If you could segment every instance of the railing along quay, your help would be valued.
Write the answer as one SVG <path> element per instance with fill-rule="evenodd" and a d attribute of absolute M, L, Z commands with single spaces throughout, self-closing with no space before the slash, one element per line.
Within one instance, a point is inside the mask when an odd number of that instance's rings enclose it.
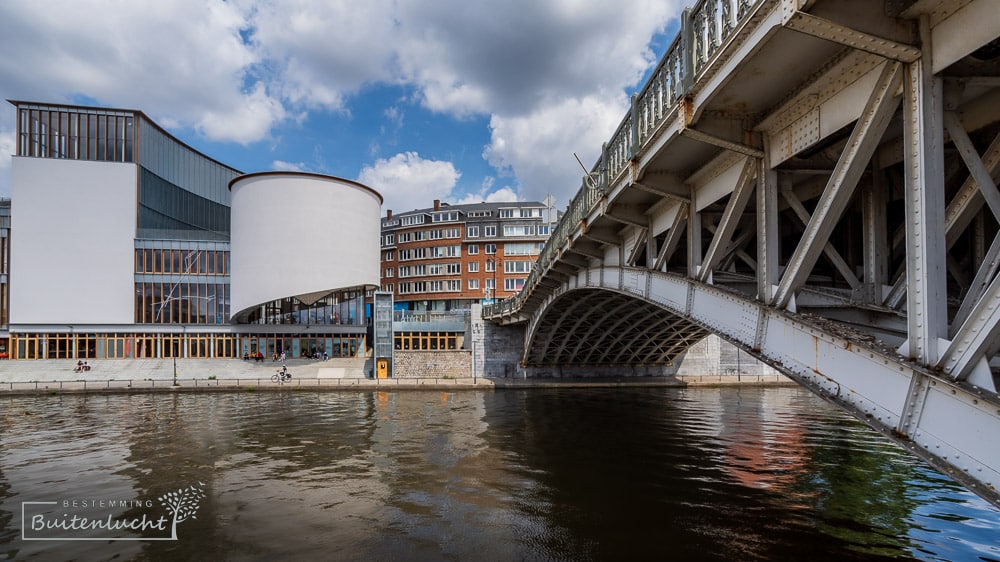
<path fill-rule="evenodd" d="M 433 387 L 488 386 L 493 385 L 487 378 L 470 377 L 411 377 L 380 379 L 372 379 L 352 377 L 332 378 L 297 378 L 281 383 L 258 377 L 210 379 L 181 378 L 147 379 L 66 380 L 46 381 L 9 381 L 0 383 L 0 394 L 5 392 L 84 391 L 96 392 L 110 390 L 128 391 L 135 390 L 205 389 L 226 388 L 234 389 L 246 387 L 261 389 L 301 388 L 306 389 L 321 388 L 349 388 L 353 387 L 382 388 L 424 386 Z"/>
<path fill-rule="evenodd" d="M 768 0 L 701 0 L 695 6 L 684 11 L 680 31 L 641 90 L 632 96 L 631 107 L 610 140 L 603 144 L 601 158 L 584 180 L 580 189 L 553 230 L 519 293 L 502 301 L 484 305 L 483 317 L 510 315 L 519 310 L 527 297 L 536 287 L 543 273 L 555 260 L 560 250 L 585 217 L 590 213 L 619 177 L 628 171 L 629 164 L 640 152 L 645 143 L 652 139 L 656 131 L 676 113 L 677 105 L 706 73 L 723 49 L 737 34 L 761 5 Z"/>

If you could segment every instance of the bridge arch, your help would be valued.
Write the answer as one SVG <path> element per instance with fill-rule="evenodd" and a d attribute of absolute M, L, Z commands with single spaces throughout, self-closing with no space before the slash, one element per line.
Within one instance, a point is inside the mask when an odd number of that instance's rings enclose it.
<path fill-rule="evenodd" d="M 571 365 L 578 366 L 669 365 L 690 347 L 709 334 L 708 330 L 654 302 L 617 290 L 600 287 L 569 288 L 553 300 L 530 326 L 523 363 L 533 367 Z"/>

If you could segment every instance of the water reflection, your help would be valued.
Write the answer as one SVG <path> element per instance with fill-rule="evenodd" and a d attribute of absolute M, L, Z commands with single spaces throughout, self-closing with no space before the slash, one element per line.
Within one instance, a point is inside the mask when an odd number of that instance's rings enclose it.
<path fill-rule="evenodd" d="M 872 432 L 799 389 L 596 389 L 441 393 L 436 391 L 7 397 L 0 399 L 0 557 L 62 559 L 210 560 L 335 559 L 589 559 L 654 558 L 698 560 L 848 559 L 911 557 L 927 559 L 1000 558 L 995 539 L 1000 528 L 998 512 Z M 77 542 L 21 541 L 21 502 L 86 498 L 152 498 L 199 481 L 207 490 L 196 519 L 179 524 L 177 542 L 113 541 Z M 150 509 L 139 505 L 113 514 L 136 517 Z"/>

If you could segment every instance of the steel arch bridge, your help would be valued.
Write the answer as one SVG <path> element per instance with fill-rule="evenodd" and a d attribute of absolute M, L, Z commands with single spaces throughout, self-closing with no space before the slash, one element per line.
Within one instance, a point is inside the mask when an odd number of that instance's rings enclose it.
<path fill-rule="evenodd" d="M 484 317 L 498 324 L 526 324 L 524 366 L 666 364 L 710 332 L 724 337 L 893 438 L 996 505 L 1000 505 L 1000 398 L 997 393 L 1000 343 L 1000 71 L 1000 11 L 995 0 L 703 0 L 684 12 L 680 34 L 661 60 L 556 226 L 518 296 L 484 308 Z"/>

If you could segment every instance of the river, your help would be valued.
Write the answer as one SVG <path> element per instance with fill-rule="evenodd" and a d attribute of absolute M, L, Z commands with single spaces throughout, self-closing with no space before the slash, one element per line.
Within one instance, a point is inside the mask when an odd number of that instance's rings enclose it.
<path fill-rule="evenodd" d="M 0 398 L 0 559 L 79 560 L 864 560 L 1000 560 L 1000 512 L 889 441 L 800 388 L 685 388 L 537 389 L 488 391 L 310 392 L 27 396 Z M 111 527 L 81 528 L 84 517 Z"/>

